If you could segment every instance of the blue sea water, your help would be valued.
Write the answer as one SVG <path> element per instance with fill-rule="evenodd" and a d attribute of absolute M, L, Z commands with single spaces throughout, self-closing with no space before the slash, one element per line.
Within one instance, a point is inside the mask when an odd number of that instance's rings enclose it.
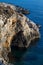
<path fill-rule="evenodd" d="M 30 46 L 30 47 L 26 50 L 26 52 L 18 52 L 18 56 L 20 56 L 21 57 L 21 60 L 17 61 L 14 62 L 14 65 L 43 65 L 43 0 L 0 0 L 0 2 L 6 2 L 6 3 L 10 3 L 14 5 L 15 4 L 15 5 L 18 5 L 23 7 L 26 8 L 27 10 L 30 10 L 30 14 L 26 16 L 28 17 L 36 23 L 41 25 L 41 28 L 40 29 L 41 38 L 37 41 L 37 43 L 34 43 L 35 44 Z M 21 53 L 19 54 L 19 53 Z M 19 57 L 18 58 L 19 59 Z M 21 54 L 21 55 L 20 55 Z"/>

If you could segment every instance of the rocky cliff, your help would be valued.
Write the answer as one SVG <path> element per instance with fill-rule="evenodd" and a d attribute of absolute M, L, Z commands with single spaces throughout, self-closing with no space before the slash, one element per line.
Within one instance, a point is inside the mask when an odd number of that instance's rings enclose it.
<path fill-rule="evenodd" d="M 18 6 L 14 6 L 10 4 L 2 3 L 0 3 L 0 61 L 4 63 L 6 65 L 7 65 L 8 61 L 9 63 L 8 53 L 11 52 L 11 46 L 12 46 L 16 47 L 14 46 L 24 48 L 28 48 L 30 43 L 31 43 L 31 41 L 36 39 L 39 38 L 40 38 L 39 27 L 38 25 L 37 25 L 23 14 L 28 14 L 29 12 L 23 8 Z"/>

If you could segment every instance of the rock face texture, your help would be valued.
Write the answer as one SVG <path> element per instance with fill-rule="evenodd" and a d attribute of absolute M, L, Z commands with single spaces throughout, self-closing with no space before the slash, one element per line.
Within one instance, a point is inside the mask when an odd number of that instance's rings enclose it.
<path fill-rule="evenodd" d="M 27 18 L 24 14 L 30 13 L 28 11 L 20 7 L 11 5 L 9 4 L 4 3 L 0 3 L 0 61 L 4 63 L 6 65 L 7 65 L 7 64 L 9 61 L 8 57 L 8 53 L 11 52 L 11 48 L 12 44 L 15 48 L 15 46 L 18 47 L 28 48 L 30 43 L 31 43 L 31 41 L 35 39 L 40 38 L 39 27 L 32 21 L 28 19 L 30 18 Z"/>

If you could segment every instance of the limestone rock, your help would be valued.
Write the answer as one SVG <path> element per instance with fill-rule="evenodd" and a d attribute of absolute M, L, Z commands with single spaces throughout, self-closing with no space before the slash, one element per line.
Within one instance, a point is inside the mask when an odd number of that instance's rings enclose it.
<path fill-rule="evenodd" d="M 28 48 L 30 43 L 31 43 L 31 41 L 35 39 L 40 38 L 39 27 L 32 21 L 28 19 L 30 18 L 27 18 L 24 14 L 27 14 L 25 13 L 27 12 L 28 14 L 28 11 L 22 8 L 16 7 L 18 6 L 12 6 L 14 5 L 4 3 L 0 3 L 0 59 L 3 60 L 5 65 L 7 65 L 8 60 L 9 61 L 8 57 L 8 53 L 11 52 L 11 47 L 12 45 L 15 46 L 19 47 Z M 17 11 L 21 10 L 20 11 L 20 12 Z M 22 13 L 24 13 L 23 15 Z"/>

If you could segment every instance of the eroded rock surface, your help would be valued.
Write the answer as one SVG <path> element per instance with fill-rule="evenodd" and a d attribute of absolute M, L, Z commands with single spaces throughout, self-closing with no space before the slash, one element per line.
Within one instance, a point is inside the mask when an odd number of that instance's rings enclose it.
<path fill-rule="evenodd" d="M 29 18 L 27 18 L 25 15 L 22 14 L 23 13 L 25 14 L 27 12 L 28 13 L 28 11 L 26 11 L 23 9 L 23 10 L 20 10 L 20 8 L 17 7 L 17 6 L 13 6 L 14 5 L 6 4 L 6 3 L 0 3 L 0 61 L 2 61 L 5 65 L 7 65 L 8 62 L 9 62 L 8 53 L 11 52 L 11 45 L 13 45 L 13 46 L 22 47 L 24 48 L 24 47 L 26 48 L 29 47 L 29 45 L 31 43 L 31 41 L 38 38 L 40 38 L 39 27 L 33 21 L 29 20 Z M 19 10 L 22 12 L 18 12 Z M 24 11 L 23 10 L 24 10 Z M 25 12 L 25 13 L 24 12 Z"/>

